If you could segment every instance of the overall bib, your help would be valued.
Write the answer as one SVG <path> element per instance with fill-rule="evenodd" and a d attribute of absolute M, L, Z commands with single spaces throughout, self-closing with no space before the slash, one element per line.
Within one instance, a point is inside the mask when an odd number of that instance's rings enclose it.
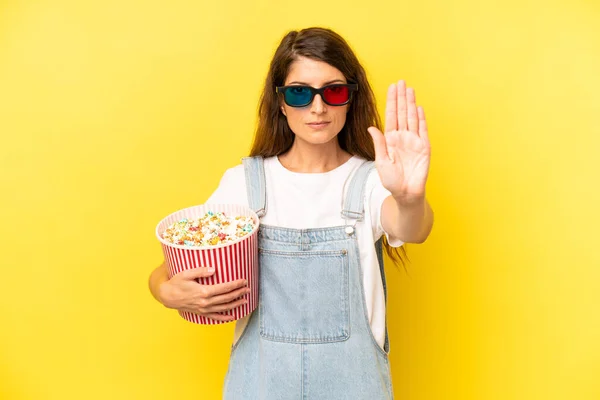
<path fill-rule="evenodd" d="M 347 225 L 313 229 L 291 229 L 261 224 L 259 232 L 259 305 L 252 314 L 240 338 L 232 347 L 228 370 L 224 384 L 224 400 L 376 400 L 393 398 L 389 363 L 387 354 L 389 347 L 386 327 L 384 352 L 374 339 L 368 320 L 358 246 L 354 225 L 363 218 L 363 202 L 365 185 L 369 172 L 374 166 L 373 162 L 365 162 L 357 170 L 349 184 L 342 213 Z M 261 217 L 266 214 L 266 192 L 263 159 L 259 157 L 243 158 L 249 205 Z M 376 244 L 384 290 L 386 290 L 380 239 Z"/>

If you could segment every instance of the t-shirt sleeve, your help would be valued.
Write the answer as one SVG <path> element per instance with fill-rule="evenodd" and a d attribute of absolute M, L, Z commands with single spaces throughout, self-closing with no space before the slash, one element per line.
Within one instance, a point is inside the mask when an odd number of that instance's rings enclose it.
<path fill-rule="evenodd" d="M 243 165 L 239 165 L 229 169 L 224 173 L 217 188 L 206 201 L 205 204 L 240 204 L 248 206 L 245 177 Z"/>
<path fill-rule="evenodd" d="M 371 220 L 374 240 L 378 240 L 384 233 L 391 247 L 399 247 L 403 245 L 403 241 L 395 239 L 391 239 L 388 233 L 384 231 L 381 221 L 381 214 L 383 202 L 391 193 L 383 187 L 377 170 L 373 169 L 370 173 L 367 185 L 367 193 L 371 216 Z"/>

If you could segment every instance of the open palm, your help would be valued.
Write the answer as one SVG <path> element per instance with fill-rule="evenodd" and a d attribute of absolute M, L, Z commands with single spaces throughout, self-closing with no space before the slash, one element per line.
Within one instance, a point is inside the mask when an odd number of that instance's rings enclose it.
<path fill-rule="evenodd" d="M 408 204 L 423 198 L 429 169 L 431 152 L 424 112 L 422 108 L 416 106 L 414 89 L 406 87 L 404 81 L 400 81 L 396 84 L 390 85 L 387 96 L 385 119 L 385 135 L 375 127 L 370 127 L 368 130 L 374 141 L 376 157 L 375 164 L 383 186 L 398 200 Z"/>

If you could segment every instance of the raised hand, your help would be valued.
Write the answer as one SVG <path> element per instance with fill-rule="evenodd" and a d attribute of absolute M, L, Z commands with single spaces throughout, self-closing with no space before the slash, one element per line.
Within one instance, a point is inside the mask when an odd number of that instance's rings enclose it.
<path fill-rule="evenodd" d="M 374 141 L 376 157 L 375 164 L 383 185 L 393 195 L 397 202 L 409 205 L 424 198 L 425 194 L 425 187 L 430 165 L 430 146 L 424 112 L 422 107 L 416 106 L 414 89 L 405 87 L 405 82 L 401 80 L 396 84 L 391 84 L 388 90 L 385 117 L 385 135 L 375 127 L 370 127 L 368 130 Z"/>

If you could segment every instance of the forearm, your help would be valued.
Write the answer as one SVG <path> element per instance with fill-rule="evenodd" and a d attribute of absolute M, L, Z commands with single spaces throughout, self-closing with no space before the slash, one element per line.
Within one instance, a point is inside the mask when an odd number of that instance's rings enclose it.
<path fill-rule="evenodd" d="M 160 288 L 160 285 L 168 280 L 168 273 L 166 263 L 162 264 L 154 270 L 152 272 L 149 279 L 149 288 L 154 298 L 162 304 L 162 298 L 161 300 L 159 292 Z"/>
<path fill-rule="evenodd" d="M 433 212 L 426 198 L 408 205 L 403 203 L 392 196 L 388 196 L 384 201 L 382 212 L 382 225 L 385 231 L 393 238 L 398 239 L 406 243 L 423 243 L 428 236 L 431 230 L 433 222 Z"/>

